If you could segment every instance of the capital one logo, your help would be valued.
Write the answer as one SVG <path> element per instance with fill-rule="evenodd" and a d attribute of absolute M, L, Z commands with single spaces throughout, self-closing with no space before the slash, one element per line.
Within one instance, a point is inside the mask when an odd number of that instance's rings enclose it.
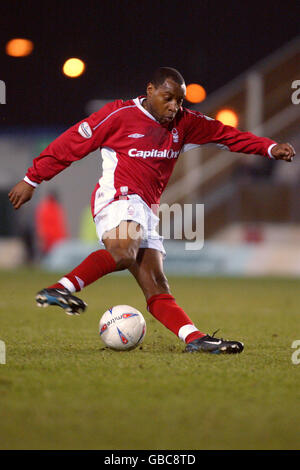
<path fill-rule="evenodd" d="M 6 86 L 4 81 L 0 80 L 0 104 L 6 104 Z"/>
<path fill-rule="evenodd" d="M 176 159 L 178 156 L 180 152 L 169 149 L 162 150 L 154 149 L 145 151 L 136 149 L 137 148 L 133 148 L 129 150 L 128 155 L 131 157 L 140 157 L 145 159 L 146 158 L 157 158 Z"/>

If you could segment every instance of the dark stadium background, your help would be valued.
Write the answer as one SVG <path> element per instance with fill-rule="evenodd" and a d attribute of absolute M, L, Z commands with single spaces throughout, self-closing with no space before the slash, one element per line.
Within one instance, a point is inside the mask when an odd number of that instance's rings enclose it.
<path fill-rule="evenodd" d="M 172 66 L 180 70 L 187 82 L 200 82 L 209 94 L 299 34 L 300 6 L 294 1 L 209 1 L 86 1 L 82 2 L 60 1 L 16 1 L 1 2 L 0 27 L 0 79 L 5 81 L 7 89 L 7 105 L 0 108 L 1 126 L 34 126 L 69 125 L 83 118 L 87 101 L 91 99 L 126 98 L 142 94 L 146 83 L 153 69 L 159 66 Z M 31 39 L 35 46 L 33 54 L 28 57 L 16 59 L 5 55 L 5 43 L 13 37 L 23 37 Z M 76 56 L 84 60 L 87 66 L 85 73 L 78 79 L 67 79 L 60 71 L 65 59 Z"/>

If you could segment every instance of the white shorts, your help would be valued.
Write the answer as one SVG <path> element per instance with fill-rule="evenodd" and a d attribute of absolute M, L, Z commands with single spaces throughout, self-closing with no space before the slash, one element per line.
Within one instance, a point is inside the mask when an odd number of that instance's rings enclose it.
<path fill-rule="evenodd" d="M 103 245 L 102 237 L 105 232 L 117 227 L 123 220 L 131 220 L 141 225 L 143 230 L 143 238 L 141 242 L 140 248 L 151 248 L 160 251 L 165 258 L 166 254 L 163 244 L 163 237 L 159 235 L 156 229 L 159 222 L 159 219 L 142 199 L 139 195 L 127 195 L 128 199 L 120 200 L 115 200 L 102 209 L 94 218 L 97 233 L 100 243 Z"/>

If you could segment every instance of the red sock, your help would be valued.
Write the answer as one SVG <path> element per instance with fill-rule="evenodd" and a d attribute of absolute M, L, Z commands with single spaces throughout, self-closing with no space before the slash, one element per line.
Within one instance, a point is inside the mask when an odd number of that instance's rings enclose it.
<path fill-rule="evenodd" d="M 187 343 L 205 335 L 196 328 L 191 320 L 184 311 L 184 310 L 177 305 L 173 296 L 169 294 L 160 294 L 152 296 L 147 302 L 148 309 L 153 316 L 181 339 Z"/>
<path fill-rule="evenodd" d="M 105 275 L 114 271 L 116 267 L 116 262 L 110 253 L 106 250 L 99 250 L 90 254 L 84 261 L 68 274 L 63 277 L 59 282 L 49 287 L 52 288 L 67 288 L 70 292 L 79 291 L 84 287 L 94 282 Z"/>

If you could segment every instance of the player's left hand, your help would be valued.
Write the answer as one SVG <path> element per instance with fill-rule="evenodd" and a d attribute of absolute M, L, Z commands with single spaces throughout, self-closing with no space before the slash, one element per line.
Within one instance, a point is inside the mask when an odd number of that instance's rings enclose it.
<path fill-rule="evenodd" d="M 293 160 L 294 155 L 295 157 L 295 150 L 292 145 L 288 143 L 285 143 L 281 144 L 276 144 L 271 150 L 272 156 L 277 160 L 284 160 L 288 162 L 294 161 Z"/>

